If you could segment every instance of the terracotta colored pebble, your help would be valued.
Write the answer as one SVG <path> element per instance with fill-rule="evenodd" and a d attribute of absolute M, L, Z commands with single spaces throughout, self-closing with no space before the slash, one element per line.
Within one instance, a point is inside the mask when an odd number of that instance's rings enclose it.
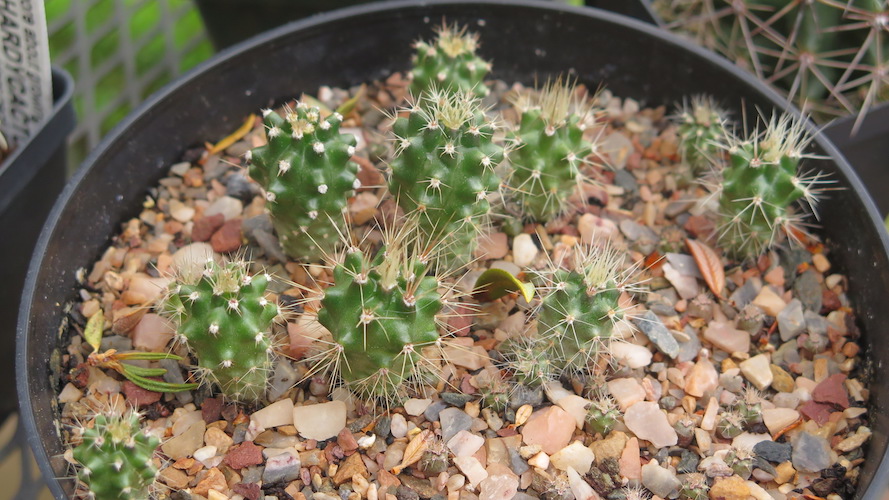
<path fill-rule="evenodd" d="M 233 219 L 224 224 L 215 232 L 211 238 L 211 243 L 213 250 L 220 253 L 236 251 L 240 248 L 241 242 L 241 219 Z"/>
<path fill-rule="evenodd" d="M 345 454 L 348 455 L 358 449 L 358 444 L 353 435 L 351 431 L 347 428 L 343 428 L 340 432 L 337 437 L 337 443 Z"/>
<path fill-rule="evenodd" d="M 249 500 L 258 500 L 260 495 L 260 485 L 257 483 L 249 483 L 245 484 L 239 483 L 232 486 L 232 490 L 236 493 L 240 495 Z"/>
<path fill-rule="evenodd" d="M 130 381 L 127 380 L 123 382 L 122 389 L 127 399 L 128 403 L 136 407 L 140 407 L 149 405 L 159 401 L 162 396 L 160 392 L 149 391 L 142 388 Z M 163 380 L 156 378 L 152 378 L 152 380 Z"/>
<path fill-rule="evenodd" d="M 208 398 L 205 399 L 201 408 L 202 417 L 205 423 L 209 424 L 220 420 L 223 403 L 221 399 L 217 398 Z"/>
<path fill-rule="evenodd" d="M 194 225 L 192 231 L 192 240 L 196 242 L 207 242 L 217 230 L 224 224 L 225 220 L 223 214 L 215 214 L 210 216 L 201 218 L 194 222 Z"/>
<path fill-rule="evenodd" d="M 821 425 L 825 424 L 829 419 L 830 414 L 833 408 L 829 405 L 816 402 L 814 400 L 810 400 L 799 408 L 799 412 L 803 415 Z"/>
<path fill-rule="evenodd" d="M 234 469 L 238 470 L 248 466 L 262 464 L 264 461 L 262 454 L 262 449 L 251 441 L 245 441 L 242 444 L 232 447 L 223 459 L 223 463 Z"/>
<path fill-rule="evenodd" d="M 448 318 L 448 325 L 455 336 L 463 337 L 469 335 L 471 327 L 474 321 L 474 311 L 465 306 L 461 305 L 456 307 L 453 315 Z"/>
<path fill-rule="evenodd" d="M 849 402 L 848 395 L 843 385 L 847 375 L 841 374 L 836 374 L 827 378 L 817 385 L 812 394 L 813 400 L 817 402 L 834 405 L 842 409 L 849 408 Z"/>

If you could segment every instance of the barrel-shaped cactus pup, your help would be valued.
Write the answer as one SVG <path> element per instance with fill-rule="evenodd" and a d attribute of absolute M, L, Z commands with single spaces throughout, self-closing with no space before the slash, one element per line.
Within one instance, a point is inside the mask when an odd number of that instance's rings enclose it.
<path fill-rule="evenodd" d="M 410 92 L 415 96 L 437 89 L 448 89 L 483 96 L 488 95 L 489 90 L 484 84 L 484 79 L 491 69 L 491 64 L 475 54 L 478 47 L 478 35 L 467 31 L 467 27 L 460 27 L 456 24 L 450 25 L 445 23 L 437 29 L 436 38 L 433 42 L 417 41 L 415 45 L 416 52 L 413 58 Z"/>

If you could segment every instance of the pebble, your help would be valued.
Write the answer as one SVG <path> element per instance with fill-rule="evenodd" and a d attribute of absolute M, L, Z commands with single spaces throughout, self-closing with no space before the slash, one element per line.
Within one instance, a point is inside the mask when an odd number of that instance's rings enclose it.
<path fill-rule="evenodd" d="M 634 404 L 627 409 L 624 418 L 625 425 L 640 439 L 648 440 L 658 448 L 676 445 L 678 441 L 678 435 L 669 422 L 666 415 L 656 403 L 643 401 Z"/>
<path fill-rule="evenodd" d="M 508 239 L 507 234 L 500 232 L 482 235 L 478 240 L 478 246 L 475 251 L 475 254 L 478 258 L 487 260 L 494 259 L 501 259 L 507 255 L 509 250 Z"/>
<path fill-rule="evenodd" d="M 634 150 L 632 142 L 625 134 L 618 132 L 613 132 L 604 139 L 599 146 L 600 151 L 608 155 L 610 159 L 610 165 L 617 169 L 622 169 L 626 166 L 628 157 Z"/>
<path fill-rule="evenodd" d="M 732 293 L 729 298 L 731 302 L 733 302 L 736 309 L 741 310 L 755 299 L 762 287 L 761 281 L 757 278 L 752 278 L 747 280 L 744 284 Z"/>
<path fill-rule="evenodd" d="M 764 354 L 759 354 L 740 363 L 739 367 L 742 373 L 748 381 L 752 383 L 758 390 L 764 390 L 770 386 L 773 380 L 773 375 L 770 366 L 770 361 L 768 356 Z"/>
<path fill-rule="evenodd" d="M 299 479 L 300 475 L 300 467 L 301 465 L 298 453 L 294 450 L 289 450 L 267 459 L 262 476 L 263 483 L 270 484 L 283 481 L 288 482 Z"/>
<path fill-rule="evenodd" d="M 186 205 L 178 200 L 172 199 L 169 203 L 170 215 L 176 220 L 183 223 L 191 221 L 195 214 L 195 209 Z"/>
<path fill-rule="evenodd" d="M 738 352 L 743 353 L 747 353 L 750 348 L 750 335 L 748 332 L 734 328 L 732 324 L 720 321 L 712 321 L 704 331 L 703 338 L 723 351 L 730 353 Z"/>
<path fill-rule="evenodd" d="M 641 470 L 640 449 L 637 437 L 631 437 L 627 442 L 626 446 L 621 454 L 619 461 L 620 474 L 625 477 L 631 480 L 637 480 L 641 479 Z"/>
<path fill-rule="evenodd" d="M 293 423 L 301 436 L 307 439 L 314 439 L 321 441 L 328 439 L 337 435 L 341 429 L 345 427 L 347 411 L 346 404 L 341 401 L 330 401 L 332 402 L 293 407 Z"/>
<path fill-rule="evenodd" d="M 243 203 L 250 203 L 256 194 L 258 194 L 258 190 L 257 186 L 249 181 L 245 175 L 239 173 L 235 173 L 226 177 L 224 181 L 226 189 L 227 195 L 237 199 Z"/>
<path fill-rule="evenodd" d="M 690 300 L 697 296 L 700 292 L 700 288 L 697 279 L 693 276 L 683 274 L 672 266 L 670 263 L 665 263 L 662 267 L 664 276 L 673 286 L 676 291 L 682 299 Z"/>
<path fill-rule="evenodd" d="M 610 353 L 612 358 L 631 369 L 641 368 L 650 365 L 653 355 L 651 351 L 646 347 L 631 343 L 613 340 L 610 345 Z"/>
<path fill-rule="evenodd" d="M 523 442 L 528 445 L 540 445 L 543 452 L 551 455 L 568 445 L 576 427 L 575 418 L 557 406 L 551 406 L 539 410 L 533 413 L 525 424 L 521 432 Z"/>
<path fill-rule="evenodd" d="M 762 410 L 762 416 L 763 422 L 772 434 L 775 434 L 797 421 L 800 416 L 799 412 L 793 409 L 785 408 L 776 408 L 772 409 L 766 409 Z"/>
<path fill-rule="evenodd" d="M 794 379 L 789 373 L 782 368 L 774 364 L 770 364 L 769 368 L 772 374 L 773 379 L 771 385 L 772 388 L 781 393 L 788 393 L 793 391 L 795 387 Z"/>
<path fill-rule="evenodd" d="M 474 455 L 485 443 L 485 439 L 482 437 L 466 430 L 461 430 L 453 437 L 447 441 L 447 446 L 456 457 L 465 457 Z"/>
<path fill-rule="evenodd" d="M 622 411 L 626 411 L 631 406 L 638 402 L 645 400 L 646 394 L 645 390 L 636 378 L 617 378 L 607 382 L 608 390 L 611 395 L 615 400 Z"/>
<path fill-rule="evenodd" d="M 443 440 L 447 443 L 460 432 L 470 430 L 473 420 L 469 415 L 460 409 L 451 407 L 443 410 L 439 413 L 439 421 L 441 425 L 441 431 Z M 395 417 L 393 414 L 393 435 L 395 435 L 394 427 L 395 421 Z"/>
<path fill-rule="evenodd" d="M 672 358 L 676 358 L 679 353 L 679 345 L 676 339 L 670 332 L 656 314 L 647 310 L 644 314 L 633 318 L 634 323 L 649 339 L 660 351 Z"/>
<path fill-rule="evenodd" d="M 264 429 L 294 424 L 294 405 L 292 399 L 286 398 L 271 404 L 251 414 L 250 418 L 251 422 L 255 422 L 257 426 Z"/>
<path fill-rule="evenodd" d="M 677 477 L 670 471 L 658 465 L 657 461 L 653 460 L 642 467 L 641 471 L 642 477 L 642 484 L 650 491 L 654 494 L 662 498 L 668 498 L 680 489 L 681 483 Z"/>
<path fill-rule="evenodd" d="M 175 333 L 175 329 L 169 321 L 154 313 L 146 313 L 135 327 L 131 333 L 132 341 L 135 348 L 151 352 L 164 352 L 168 343 L 173 337 Z"/>
<path fill-rule="evenodd" d="M 229 449 L 222 462 L 233 469 L 238 470 L 251 465 L 259 465 L 263 463 L 264 459 L 262 455 L 262 449 L 251 441 L 246 441 L 236 445 Z"/>
<path fill-rule="evenodd" d="M 224 218 L 227 221 L 240 217 L 243 211 L 243 204 L 239 199 L 229 196 L 222 196 L 209 205 L 204 211 L 204 217 L 212 216 L 220 213 Z"/>
<path fill-rule="evenodd" d="M 777 317 L 780 312 L 785 308 L 787 304 L 783 300 L 770 286 L 764 286 L 756 297 L 752 302 L 755 305 L 761 309 L 767 314 L 773 317 Z"/>
<path fill-rule="evenodd" d="M 843 409 L 848 408 L 850 404 L 848 394 L 843 384 L 846 379 L 846 375 L 842 374 L 835 374 L 828 377 L 819 383 L 812 392 L 812 399 L 817 402 L 832 405 Z"/>
<path fill-rule="evenodd" d="M 798 471 L 813 473 L 817 473 L 831 465 L 830 447 L 826 440 L 804 431 L 796 435 L 792 442 L 792 463 L 794 468 Z"/>
<path fill-rule="evenodd" d="M 128 403 L 138 408 L 141 407 L 153 404 L 160 400 L 163 394 L 159 392 L 149 391 L 138 386 L 134 383 L 128 380 L 122 382 L 121 388 L 126 397 Z"/>
<path fill-rule="evenodd" d="M 210 240 L 213 250 L 218 253 L 235 252 L 241 248 L 241 219 L 232 219 L 224 223 L 213 235 Z"/>
<path fill-rule="evenodd" d="M 269 401 L 277 401 L 285 393 L 299 381 L 299 376 L 296 370 L 293 366 L 287 359 L 281 358 L 276 363 L 274 371 L 269 380 L 269 386 L 267 394 Z"/>
<path fill-rule="evenodd" d="M 474 487 L 478 485 L 488 477 L 488 473 L 477 458 L 469 456 L 471 457 L 454 457 L 453 462 L 460 471 L 473 486 Z"/>
<path fill-rule="evenodd" d="M 582 429 L 584 425 L 585 420 L 591 400 L 572 394 L 570 394 L 561 398 L 556 401 L 557 405 L 564 410 L 574 418 L 578 429 Z"/>
<path fill-rule="evenodd" d="M 615 223 L 609 219 L 602 218 L 587 212 L 578 219 L 577 226 L 583 243 L 590 244 L 594 242 L 607 240 L 617 233 L 618 229 Z"/>
<path fill-rule="evenodd" d="M 539 251 L 530 234 L 523 233 L 516 236 L 513 240 L 513 262 L 520 267 L 526 267 L 530 265 L 538 255 Z"/>
<path fill-rule="evenodd" d="M 569 487 L 574 498 L 578 500 L 596 500 L 600 498 L 587 481 L 582 478 L 578 472 L 571 468 L 568 468 L 567 472 Z"/>
<path fill-rule="evenodd" d="M 619 460 L 628 440 L 627 434 L 619 431 L 612 431 L 605 439 L 593 441 L 589 446 L 595 457 L 596 463 L 601 463 L 606 459 L 610 459 Z"/>
<path fill-rule="evenodd" d="M 173 460 L 181 459 L 190 456 L 199 448 L 204 444 L 203 439 L 206 426 L 205 422 L 201 419 L 193 423 L 182 433 L 168 440 L 161 445 L 161 449 L 166 456 Z"/>
<path fill-rule="evenodd" d="M 684 389 L 687 394 L 694 397 L 701 397 L 716 390 L 719 384 L 719 375 L 712 363 L 708 358 L 702 356 L 692 368 L 686 378 L 686 382 Z"/>
<path fill-rule="evenodd" d="M 733 438 L 731 445 L 736 449 L 751 450 L 759 443 L 765 441 L 771 441 L 772 439 L 769 434 L 760 434 L 748 432 L 744 432 Z"/>
<path fill-rule="evenodd" d="M 785 342 L 796 337 L 806 329 L 806 321 L 804 315 L 802 302 L 797 299 L 792 299 L 782 311 L 777 316 L 778 327 L 781 339 Z"/>
<path fill-rule="evenodd" d="M 514 498 L 518 491 L 519 485 L 519 478 L 511 471 L 506 467 L 498 464 L 488 465 L 487 471 L 488 477 L 479 483 L 479 500 L 510 500 Z"/>
<path fill-rule="evenodd" d="M 403 406 L 407 414 L 413 416 L 418 416 L 424 413 L 424 412 L 429 406 L 433 401 L 430 399 L 422 399 L 410 398 L 404 402 Z"/>
<path fill-rule="evenodd" d="M 182 247 L 173 254 L 170 269 L 171 273 L 180 275 L 187 281 L 193 281 L 198 279 L 208 259 L 217 257 L 212 247 L 209 243 L 197 242 Z"/>
<path fill-rule="evenodd" d="M 872 434 L 872 431 L 868 428 L 864 426 L 860 426 L 855 433 L 844 439 L 835 446 L 836 450 L 840 452 L 845 453 L 852 451 L 862 446 Z"/>
<path fill-rule="evenodd" d="M 287 256 L 283 251 L 277 236 L 269 232 L 257 228 L 253 233 L 253 237 L 259 245 L 265 252 L 270 261 L 283 263 L 287 262 Z"/>
<path fill-rule="evenodd" d="M 362 458 L 362 454 L 355 453 L 346 458 L 346 460 L 340 463 L 336 473 L 332 479 L 333 479 L 334 484 L 339 485 L 352 480 L 352 477 L 356 475 L 360 475 L 366 478 L 369 474 L 366 466 Z"/>
<path fill-rule="evenodd" d="M 471 371 L 477 370 L 483 367 L 490 362 L 487 352 L 482 346 L 475 345 L 465 347 L 461 347 L 453 345 L 448 345 L 442 349 L 444 357 L 451 363 L 457 366 L 464 367 Z M 455 343 L 461 339 L 453 339 L 452 342 Z"/>
<path fill-rule="evenodd" d="M 366 191 L 358 194 L 349 205 L 349 211 L 354 225 L 359 226 L 364 224 L 371 220 L 376 215 L 379 202 L 379 198 L 372 192 Z"/>
<path fill-rule="evenodd" d="M 709 498 L 712 500 L 749 500 L 751 491 L 746 481 L 737 475 L 727 477 L 717 477 L 709 492 Z"/>
<path fill-rule="evenodd" d="M 574 469 L 580 474 L 586 474 L 590 469 L 595 458 L 594 452 L 579 441 L 574 442 L 558 451 L 550 456 L 550 461 L 554 467 L 563 471 L 567 471 L 569 467 Z"/>
<path fill-rule="evenodd" d="M 401 438 L 406 436 L 408 429 L 407 422 L 404 416 L 398 413 L 392 415 L 391 420 L 389 425 L 389 429 L 393 437 L 397 438 Z"/>
<path fill-rule="evenodd" d="M 753 448 L 753 452 L 759 457 L 769 462 L 778 464 L 792 460 L 791 459 L 792 446 L 788 443 L 780 443 L 769 440 L 758 442 Z"/>
<path fill-rule="evenodd" d="M 213 234 L 224 224 L 225 220 L 224 216 L 220 213 L 215 215 L 202 217 L 196 221 L 194 223 L 191 236 L 193 241 L 198 242 L 204 242 L 209 241 Z"/>
<path fill-rule="evenodd" d="M 213 446 L 219 454 L 225 454 L 233 444 L 233 439 L 223 431 L 216 427 L 209 427 L 204 434 L 204 441 L 207 446 Z"/>
<path fill-rule="evenodd" d="M 809 269 L 798 276 L 794 282 L 793 287 L 796 298 L 801 301 L 806 310 L 816 312 L 821 310 L 823 301 L 822 289 L 819 280 L 819 275 L 815 270 Z"/>

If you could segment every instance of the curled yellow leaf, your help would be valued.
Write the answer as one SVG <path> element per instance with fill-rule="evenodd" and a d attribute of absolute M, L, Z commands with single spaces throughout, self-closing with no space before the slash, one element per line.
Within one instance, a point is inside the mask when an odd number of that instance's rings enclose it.
<path fill-rule="evenodd" d="M 423 454 L 429 446 L 434 436 L 432 430 L 426 429 L 414 436 L 406 447 L 401 464 L 398 465 L 392 469 L 393 474 L 397 475 L 405 468 L 419 461 Z"/>

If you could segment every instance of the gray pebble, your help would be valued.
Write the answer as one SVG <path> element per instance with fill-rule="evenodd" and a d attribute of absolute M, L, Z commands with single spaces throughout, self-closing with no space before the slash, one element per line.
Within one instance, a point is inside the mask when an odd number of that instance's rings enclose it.
<path fill-rule="evenodd" d="M 640 317 L 632 319 L 635 324 L 652 342 L 660 351 L 674 359 L 679 355 L 680 347 L 675 338 L 656 315 L 650 311 L 647 311 Z"/>
<path fill-rule="evenodd" d="M 509 407 L 515 410 L 526 404 L 536 407 L 542 404 L 544 395 L 541 387 L 532 388 L 522 384 L 518 384 L 514 386 L 509 402 Z"/>
<path fill-rule="evenodd" d="M 796 337 L 806 329 L 806 322 L 804 317 L 802 301 L 793 298 L 787 305 L 777 316 L 777 321 L 781 339 L 785 342 Z"/>
<path fill-rule="evenodd" d="M 780 464 L 781 463 L 791 460 L 792 446 L 787 443 L 780 443 L 772 441 L 762 441 L 753 446 L 753 452 L 759 457 L 769 462 Z"/>
<path fill-rule="evenodd" d="M 255 229 L 252 234 L 254 238 L 259 245 L 265 252 L 272 262 L 287 262 L 287 258 L 282 249 L 278 238 L 271 233 L 260 229 Z"/>
<path fill-rule="evenodd" d="M 441 400 L 449 405 L 457 407 L 464 407 L 466 403 L 475 399 L 476 396 L 459 393 L 449 392 L 445 392 L 440 394 Z"/>
<path fill-rule="evenodd" d="M 270 401 L 276 401 L 286 392 L 298 382 L 298 374 L 289 361 L 285 359 L 280 359 L 277 363 L 272 376 L 269 382 L 268 397 Z"/>
<path fill-rule="evenodd" d="M 428 406 L 424 412 L 424 416 L 426 420 L 431 422 L 438 421 L 440 412 L 448 406 L 446 402 L 440 400 L 434 402 Z"/>
<path fill-rule="evenodd" d="M 729 298 L 731 302 L 733 302 L 736 309 L 740 310 L 755 299 L 759 292 L 762 286 L 761 281 L 757 278 L 750 278 L 743 285 L 732 293 Z"/>
<path fill-rule="evenodd" d="M 802 472 L 817 473 L 831 465 L 830 452 L 830 447 L 828 443 L 825 439 L 813 435 L 807 432 L 802 432 L 797 435 L 792 444 L 792 463 L 795 469 Z"/>
<path fill-rule="evenodd" d="M 458 433 L 462 430 L 468 430 L 471 428 L 473 419 L 467 414 L 460 409 L 451 407 L 445 409 L 440 412 L 439 417 L 444 442 L 446 443 Z"/>
<path fill-rule="evenodd" d="M 802 303 L 805 307 L 808 310 L 817 312 L 821 310 L 822 304 L 822 293 L 821 284 L 818 282 L 817 273 L 814 269 L 809 269 L 797 277 L 793 284 L 794 294 Z"/>
<path fill-rule="evenodd" d="M 160 364 L 162 368 L 166 369 L 166 373 L 163 376 L 164 381 L 168 383 L 179 384 L 185 383 L 185 380 L 182 374 L 181 368 L 178 362 L 172 359 L 165 359 L 160 361 Z M 190 403 L 194 400 L 192 391 L 180 391 L 175 393 L 176 398 L 182 405 Z"/>
<path fill-rule="evenodd" d="M 250 182 L 244 174 L 240 173 L 235 173 L 225 178 L 225 184 L 227 195 L 240 200 L 246 205 L 250 203 L 255 195 L 258 194 L 258 186 Z"/>

